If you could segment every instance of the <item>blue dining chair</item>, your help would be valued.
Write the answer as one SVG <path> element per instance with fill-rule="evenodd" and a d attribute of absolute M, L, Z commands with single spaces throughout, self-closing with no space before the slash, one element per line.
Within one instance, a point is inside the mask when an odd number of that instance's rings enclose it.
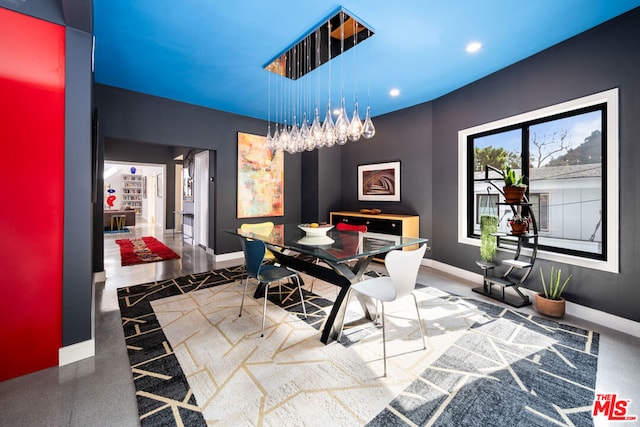
<path fill-rule="evenodd" d="M 279 282 L 285 279 L 295 279 L 300 296 L 303 312 L 306 319 L 307 315 L 301 286 L 301 279 L 298 273 L 287 268 L 270 264 L 263 264 L 265 256 L 267 250 L 264 242 L 260 240 L 250 239 L 240 237 L 245 259 L 247 274 L 240 310 L 239 317 L 241 317 L 245 297 L 248 285 L 249 278 L 257 280 L 259 284 L 264 284 L 265 286 L 262 327 L 262 331 L 261 335 L 263 338 L 266 316 L 266 309 L 269 285 L 274 282 Z"/>

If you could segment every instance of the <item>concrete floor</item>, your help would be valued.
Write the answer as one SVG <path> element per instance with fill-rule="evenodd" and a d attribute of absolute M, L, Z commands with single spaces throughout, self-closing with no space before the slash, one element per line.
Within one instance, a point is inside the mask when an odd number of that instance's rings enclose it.
<path fill-rule="evenodd" d="M 139 426 L 134 386 L 125 346 L 117 298 L 117 288 L 226 267 L 240 262 L 215 263 L 203 249 L 182 241 L 181 235 L 162 231 L 152 226 L 140 223 L 128 235 L 105 235 L 105 260 L 106 282 L 97 284 L 95 289 L 96 353 L 94 357 L 59 368 L 55 367 L 6 381 L 0 383 L 0 426 Z M 620 399 L 630 399 L 628 415 L 640 415 L 640 365 L 640 339 L 579 319 L 568 316 L 562 322 L 595 330 L 601 334 L 596 393 L 617 393 Z M 127 267 L 120 267 L 119 247 L 114 243 L 117 238 L 153 235 L 178 253 L 181 259 Z M 471 292 L 470 288 L 477 285 L 423 266 L 418 282 L 463 295 L 471 295 L 480 299 L 484 297 Z M 518 310 L 533 313 L 531 306 Z M 318 292 L 328 287 L 313 288 Z M 611 425 L 599 421 L 595 425 Z M 373 268 L 381 268 L 377 263 Z M 324 296 L 332 297 L 330 292 Z"/>

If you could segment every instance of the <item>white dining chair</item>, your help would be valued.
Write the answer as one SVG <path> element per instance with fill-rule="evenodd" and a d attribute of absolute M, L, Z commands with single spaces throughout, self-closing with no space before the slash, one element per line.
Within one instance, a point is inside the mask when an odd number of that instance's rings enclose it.
<path fill-rule="evenodd" d="M 413 296 L 417 314 L 423 345 L 423 349 L 426 349 L 426 344 L 416 296 L 413 292 L 415 288 L 418 271 L 423 257 L 426 250 L 426 245 L 422 245 L 418 249 L 410 251 L 394 250 L 389 252 L 385 258 L 385 266 L 389 276 L 379 277 L 366 280 L 353 284 L 350 289 L 349 298 L 353 291 L 380 301 L 382 310 L 382 323 L 384 371 L 384 377 L 387 373 L 386 358 L 385 315 L 384 303 L 395 301 L 409 295 Z"/>

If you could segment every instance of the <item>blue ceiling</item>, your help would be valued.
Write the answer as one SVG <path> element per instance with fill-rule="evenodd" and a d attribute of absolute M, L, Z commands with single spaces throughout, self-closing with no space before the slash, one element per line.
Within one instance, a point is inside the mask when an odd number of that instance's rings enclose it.
<path fill-rule="evenodd" d="M 339 3 L 325 0 L 250 0 L 234 1 L 194 0 L 94 0 L 95 66 L 95 81 L 99 83 L 256 118 L 273 120 L 277 105 L 266 101 L 281 88 L 293 90 L 291 84 L 282 84 L 284 79 L 264 70 L 263 66 L 342 6 L 375 31 L 371 38 L 300 79 L 299 90 L 307 94 L 299 102 L 313 104 L 320 93 L 321 112 L 326 109 L 329 78 L 332 82 L 331 103 L 337 105 L 342 81 L 347 104 L 351 104 L 357 92 L 362 116 L 365 105 L 370 102 L 372 115 L 376 116 L 432 100 L 569 38 L 640 5 L 640 0 L 541 0 L 524 2 L 508 0 L 463 0 L 451 1 L 403 0 L 345 0 Z M 479 41 L 483 47 L 473 55 L 464 49 L 472 41 Z M 394 98 L 388 94 L 393 87 L 401 93 Z"/>

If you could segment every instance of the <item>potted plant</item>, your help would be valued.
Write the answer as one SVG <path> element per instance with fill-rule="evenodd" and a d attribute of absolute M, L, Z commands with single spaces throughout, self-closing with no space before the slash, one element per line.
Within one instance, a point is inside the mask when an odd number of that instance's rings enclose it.
<path fill-rule="evenodd" d="M 496 237 L 494 235 L 498 230 L 499 218 L 495 215 L 482 215 L 480 219 L 481 227 L 481 240 L 480 253 L 482 261 L 487 264 L 491 264 L 496 253 L 497 245 Z"/>
<path fill-rule="evenodd" d="M 521 234 L 527 234 L 529 225 L 531 223 L 531 219 L 527 216 L 521 216 L 520 214 L 516 214 L 509 220 L 509 224 L 512 230 L 512 234 L 520 235 Z"/>
<path fill-rule="evenodd" d="M 543 292 L 536 294 L 535 298 L 536 302 L 536 310 L 542 314 L 552 317 L 556 317 L 559 318 L 564 316 L 566 303 L 564 298 L 561 296 L 565 288 L 573 275 L 569 275 L 566 279 L 562 280 L 562 273 L 560 269 L 556 269 L 552 266 L 548 285 L 548 287 L 541 267 L 540 272 L 543 288 Z"/>
<path fill-rule="evenodd" d="M 504 187 L 503 188 L 506 203 L 518 203 L 522 201 L 527 187 L 523 182 L 524 176 L 518 176 L 517 172 L 508 165 L 503 170 Z"/>

